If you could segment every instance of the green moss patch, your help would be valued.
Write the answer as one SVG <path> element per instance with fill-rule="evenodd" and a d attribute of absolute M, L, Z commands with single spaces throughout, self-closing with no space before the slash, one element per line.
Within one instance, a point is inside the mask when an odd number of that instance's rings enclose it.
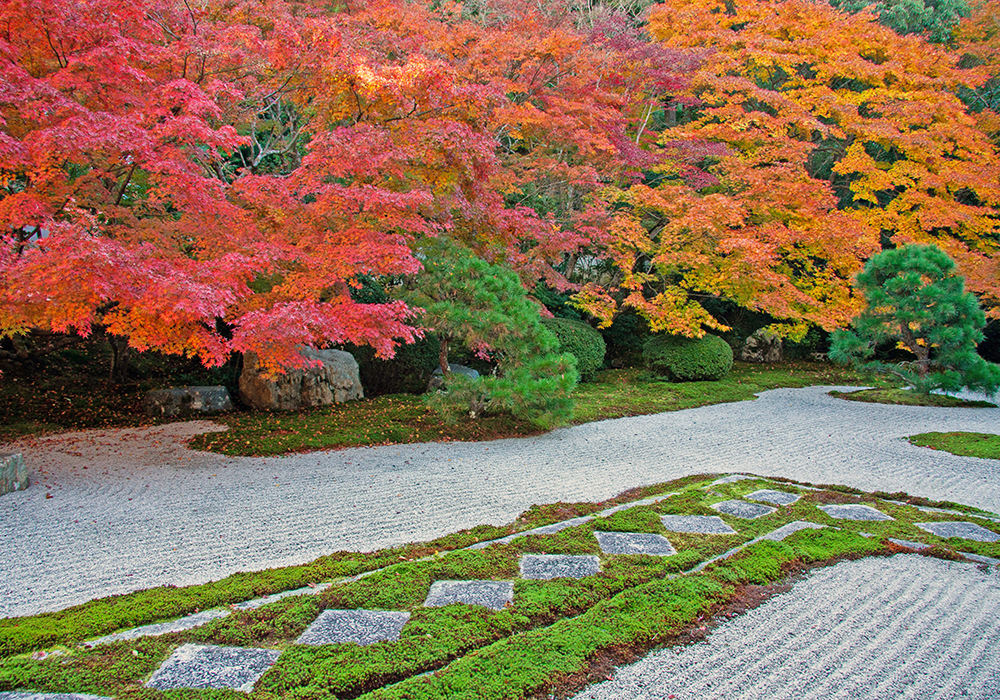
<path fill-rule="evenodd" d="M 846 400 L 874 403 L 936 407 L 993 408 L 997 405 L 984 401 L 972 401 L 946 395 L 932 394 L 921 394 L 913 391 L 895 388 L 876 388 L 850 392 L 831 391 L 829 395 Z"/>
<path fill-rule="evenodd" d="M 914 445 L 945 451 L 960 456 L 968 456 L 989 459 L 1000 459 L 1000 435 L 980 433 L 958 432 L 941 433 L 936 431 L 912 436 L 907 439 Z"/>

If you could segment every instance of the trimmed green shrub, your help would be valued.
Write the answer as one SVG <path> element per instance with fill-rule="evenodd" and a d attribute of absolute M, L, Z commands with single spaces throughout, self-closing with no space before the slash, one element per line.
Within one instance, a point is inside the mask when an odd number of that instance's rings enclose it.
<path fill-rule="evenodd" d="M 439 341 L 435 334 L 428 333 L 426 337 L 411 344 L 402 344 L 397 346 L 395 356 L 388 360 L 382 360 L 375 357 L 375 351 L 370 347 L 349 345 L 344 348 L 353 354 L 358 363 L 360 378 L 366 397 L 403 393 L 422 394 L 426 389 L 431 375 L 438 363 Z"/>
<path fill-rule="evenodd" d="M 717 380 L 727 376 L 733 364 L 733 353 L 731 347 L 723 340 L 717 336 L 707 335 L 699 339 L 676 336 L 661 335 L 652 337 L 645 345 L 643 355 L 645 366 L 654 373 L 666 377 L 672 381 L 688 381 Z"/>
<path fill-rule="evenodd" d="M 552 318 L 542 320 L 543 325 L 556 336 L 559 343 L 559 350 L 573 355 L 577 361 L 577 370 L 582 381 L 592 381 L 597 371 L 603 367 L 606 348 L 605 340 L 598 331 L 586 323 L 565 318 Z"/>

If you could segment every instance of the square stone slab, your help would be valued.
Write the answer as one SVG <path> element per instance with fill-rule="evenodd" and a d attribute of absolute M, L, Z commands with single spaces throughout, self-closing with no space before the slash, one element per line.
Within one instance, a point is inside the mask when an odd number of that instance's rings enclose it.
<path fill-rule="evenodd" d="M 776 509 L 771 507 L 739 500 L 728 500 L 713 505 L 710 507 L 722 513 L 743 519 L 755 519 L 774 512 Z"/>
<path fill-rule="evenodd" d="M 303 633 L 297 640 L 297 644 L 312 645 L 319 645 L 343 643 L 354 643 L 362 646 L 384 641 L 394 641 L 399 639 L 401 630 L 411 616 L 409 612 L 366 610 L 325 610 L 317 618 Z"/>
<path fill-rule="evenodd" d="M 993 542 L 1000 541 L 1000 534 L 972 523 L 958 521 L 954 522 L 937 522 L 915 523 L 919 528 L 943 538 L 954 537 L 983 542 Z"/>
<path fill-rule="evenodd" d="M 513 581 L 470 580 L 468 581 L 437 581 L 433 583 L 424 604 L 428 607 L 439 607 L 455 603 L 461 603 L 471 605 L 478 605 L 494 609 L 501 609 L 513 601 Z"/>
<path fill-rule="evenodd" d="M 598 573 L 600 569 L 599 557 L 592 555 L 523 555 L 520 564 L 521 576 L 526 579 L 545 580 L 563 577 L 580 578 Z"/>
<path fill-rule="evenodd" d="M 144 686 L 160 690 L 168 690 L 180 688 L 209 689 L 230 689 L 248 693 L 252 692 L 254 684 L 277 660 L 281 652 L 277 650 L 185 644 L 178 648 L 153 674 Z"/>
<path fill-rule="evenodd" d="M 738 534 L 718 516 L 682 515 L 663 515 L 660 519 L 665 529 L 674 532 L 704 534 Z"/>
<path fill-rule="evenodd" d="M 888 541 L 893 543 L 899 546 L 918 551 L 929 549 L 931 545 L 923 543 L 901 539 L 893 538 L 889 537 Z"/>
<path fill-rule="evenodd" d="M 667 538 L 659 534 L 610 532 L 595 531 L 595 535 L 603 552 L 607 554 L 623 554 L 627 555 L 642 554 L 661 556 L 669 556 L 677 553 Z"/>
<path fill-rule="evenodd" d="M 892 517 L 870 506 L 858 504 L 840 504 L 836 505 L 831 505 L 819 506 L 820 509 L 830 516 L 836 519 L 859 521 L 884 521 L 893 520 Z"/>
<path fill-rule="evenodd" d="M 766 490 L 759 490 L 747 495 L 745 498 L 755 501 L 760 501 L 770 503 L 777 505 L 788 505 L 793 503 L 800 499 L 800 495 L 783 491 L 764 489 Z"/>

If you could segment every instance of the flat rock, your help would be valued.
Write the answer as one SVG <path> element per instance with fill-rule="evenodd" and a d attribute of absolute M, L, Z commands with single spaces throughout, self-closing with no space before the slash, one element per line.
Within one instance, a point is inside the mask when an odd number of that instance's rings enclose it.
<path fill-rule="evenodd" d="M 912 550 L 919 551 L 925 550 L 931 548 L 931 545 L 924 543 L 889 537 L 888 541 L 899 546 L 907 548 Z"/>
<path fill-rule="evenodd" d="M 178 648 L 153 674 L 144 686 L 160 690 L 168 690 L 180 688 L 209 689 L 229 689 L 249 693 L 257 681 L 277 660 L 281 652 L 277 650 L 185 644 Z"/>
<path fill-rule="evenodd" d="M 744 497 L 754 501 L 760 501 L 770 503 L 777 505 L 790 505 L 800 499 L 800 495 L 782 491 L 766 489 L 758 490 Z"/>
<path fill-rule="evenodd" d="M 663 515 L 660 519 L 665 529 L 674 532 L 704 534 L 736 534 L 735 530 L 728 525 L 718 516 L 680 515 Z"/>
<path fill-rule="evenodd" d="M 402 629 L 411 616 L 409 612 L 369 610 L 325 610 L 318 617 L 303 633 L 297 640 L 297 644 L 318 645 L 344 643 L 353 643 L 363 646 L 383 641 L 398 641 Z"/>
<path fill-rule="evenodd" d="M 471 605 L 478 605 L 494 609 L 502 609 L 506 605 L 513 602 L 513 581 L 469 580 L 467 581 L 437 581 L 433 583 L 424 604 L 428 607 L 438 607 L 456 603 L 461 603 Z"/>
<path fill-rule="evenodd" d="M 642 554 L 661 556 L 669 556 L 677 553 L 667 538 L 659 534 L 612 532 L 595 531 L 595 535 L 602 551 L 607 554 L 623 554 L 627 555 Z"/>
<path fill-rule="evenodd" d="M 758 540 L 780 541 L 797 532 L 806 529 L 824 529 L 826 526 L 806 521 L 794 521 L 780 527 L 775 530 L 760 537 Z"/>
<path fill-rule="evenodd" d="M 598 573 L 600 569 L 600 563 L 598 557 L 593 555 L 542 555 L 533 554 L 522 556 L 520 564 L 521 576 L 526 579 L 547 580 L 564 577 L 571 578 L 581 578 Z"/>
<path fill-rule="evenodd" d="M 710 507 L 725 514 L 743 519 L 755 519 L 774 512 L 776 509 L 771 507 L 739 500 L 727 500 L 713 505 Z"/>
<path fill-rule="evenodd" d="M 146 414 L 152 416 L 176 416 L 207 415 L 234 410 L 229 391 L 223 386 L 187 386 L 149 391 L 144 398 L 143 407 Z"/>
<path fill-rule="evenodd" d="M 943 538 L 953 537 L 983 542 L 993 542 L 1000 541 L 1000 535 L 990 530 L 973 523 L 958 521 L 953 522 L 935 522 L 915 523 L 917 527 Z"/>
<path fill-rule="evenodd" d="M 542 535 L 553 534 L 568 528 L 577 526 L 593 520 L 593 516 L 581 516 L 575 518 L 517 533 L 493 540 L 485 541 L 472 545 L 467 549 L 483 549 L 492 544 L 505 544 L 522 537 L 530 535 Z"/>
<path fill-rule="evenodd" d="M 91 648 L 119 641 L 155 636 L 192 629 L 203 625 L 213 620 L 228 616 L 230 611 L 219 608 L 196 613 L 168 622 L 151 624 L 122 631 L 84 642 L 81 646 Z"/>
<path fill-rule="evenodd" d="M 27 489 L 29 482 L 27 466 L 22 454 L 18 453 L 0 453 L 0 495 L 16 491 Z"/>
<path fill-rule="evenodd" d="M 844 520 L 861 521 L 884 521 L 893 520 L 892 517 L 870 506 L 859 504 L 837 504 L 820 506 L 818 507 L 832 518 Z"/>
<path fill-rule="evenodd" d="M 735 483 L 742 480 L 748 480 L 758 478 L 758 477 L 740 474 L 733 474 L 713 481 L 709 486 L 721 485 L 724 484 Z"/>
<path fill-rule="evenodd" d="M 600 517 L 607 517 L 615 513 L 641 506 L 649 505 L 653 505 L 678 494 L 678 492 L 674 492 L 663 495 L 652 497 L 632 502 L 611 507 L 599 512 L 597 515 Z"/>
<path fill-rule="evenodd" d="M 966 552 L 961 552 L 962 556 L 971 561 L 989 565 L 996 565 L 1000 564 L 1000 559 Z"/>

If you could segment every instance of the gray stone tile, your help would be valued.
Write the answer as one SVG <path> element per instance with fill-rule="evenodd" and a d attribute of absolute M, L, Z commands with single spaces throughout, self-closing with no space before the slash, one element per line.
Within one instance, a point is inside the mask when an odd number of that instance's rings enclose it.
<path fill-rule="evenodd" d="M 231 611 L 224 609 L 213 609 L 189 615 L 169 622 L 152 624 L 118 632 L 81 643 L 83 647 L 90 648 L 115 642 L 188 630 L 204 625 L 213 620 L 228 616 Z"/>
<path fill-rule="evenodd" d="M 411 616 L 409 612 L 366 610 L 325 610 L 317 618 L 303 633 L 297 640 L 297 644 L 312 645 L 319 645 L 343 643 L 353 643 L 363 646 L 382 641 L 398 641 L 402 629 Z"/>
<path fill-rule="evenodd" d="M 281 651 L 265 649 L 185 644 L 177 649 L 153 674 L 145 686 L 160 690 L 168 690 L 180 688 L 209 689 L 230 689 L 249 693 L 258 679 L 277 661 Z"/>
<path fill-rule="evenodd" d="M 735 534 L 737 533 L 718 516 L 680 515 L 662 515 L 661 522 L 668 531 L 685 533 L 708 534 Z"/>
<path fill-rule="evenodd" d="M 760 478 L 760 477 L 738 474 L 734 474 L 713 481 L 709 486 L 721 485 L 724 484 L 735 483 L 742 480 L 747 480 Z"/>
<path fill-rule="evenodd" d="M 943 538 L 954 537 L 983 542 L 993 542 L 1000 541 L 1000 535 L 990 530 L 973 523 L 956 521 L 952 522 L 937 522 L 915 523 L 919 528 Z"/>
<path fill-rule="evenodd" d="M 504 544 L 509 543 L 519 538 L 530 535 L 542 535 L 553 534 L 568 528 L 580 525 L 593 520 L 593 516 L 582 516 L 575 518 L 517 533 L 502 538 L 481 542 L 470 546 L 466 549 L 483 549 L 494 543 Z"/>
<path fill-rule="evenodd" d="M 513 581 L 470 580 L 468 581 L 437 581 L 433 583 L 424 604 L 428 607 L 438 607 L 456 603 L 461 603 L 471 605 L 478 605 L 494 609 L 501 609 L 507 604 L 513 601 Z"/>
<path fill-rule="evenodd" d="M 888 538 L 889 541 L 897 545 L 918 551 L 929 549 L 931 545 L 924 543 L 894 538 Z"/>
<path fill-rule="evenodd" d="M 826 526 L 806 521 L 794 521 L 780 527 L 775 530 L 760 537 L 756 541 L 760 540 L 781 541 L 796 532 L 806 529 L 824 529 Z"/>
<path fill-rule="evenodd" d="M 820 509 L 830 516 L 836 519 L 859 521 L 884 521 L 893 520 L 892 517 L 870 506 L 859 504 L 837 504 L 833 505 L 818 506 Z"/>
<path fill-rule="evenodd" d="M 314 595 L 324 591 L 333 585 L 329 582 L 306 587 L 281 592 L 239 603 L 233 604 L 231 607 L 238 610 L 246 610 L 255 609 L 291 596 L 308 595 Z"/>
<path fill-rule="evenodd" d="M 671 493 L 644 499 L 611 507 L 599 512 L 597 515 L 600 517 L 607 517 L 615 513 L 630 509 L 636 507 L 655 504 L 667 499 L 678 494 L 678 492 L 671 492 Z"/>
<path fill-rule="evenodd" d="M 607 554 L 644 554 L 660 556 L 668 556 L 676 554 L 676 551 L 667 538 L 659 534 L 611 532 L 595 531 L 595 535 L 602 551 Z"/>
<path fill-rule="evenodd" d="M 764 489 L 766 490 L 759 490 L 745 496 L 745 498 L 756 501 L 760 501 L 778 505 L 788 505 L 794 503 L 800 499 L 800 495 L 783 491 Z"/>
<path fill-rule="evenodd" d="M 959 552 L 968 560 L 989 565 L 995 565 L 1000 564 L 1000 559 L 966 552 Z"/>
<path fill-rule="evenodd" d="M 527 579 L 546 580 L 563 577 L 580 578 L 598 573 L 600 569 L 600 563 L 598 557 L 593 555 L 540 555 L 532 554 L 522 556 L 520 564 L 521 576 Z"/>
<path fill-rule="evenodd" d="M 713 505 L 710 507 L 722 513 L 743 519 L 755 519 L 774 512 L 776 509 L 771 507 L 739 500 L 727 500 Z"/>
<path fill-rule="evenodd" d="M 0 693 L 0 700 L 114 700 L 105 696 L 98 696 L 85 694 L 69 693 L 49 693 L 18 691 L 6 691 Z"/>

